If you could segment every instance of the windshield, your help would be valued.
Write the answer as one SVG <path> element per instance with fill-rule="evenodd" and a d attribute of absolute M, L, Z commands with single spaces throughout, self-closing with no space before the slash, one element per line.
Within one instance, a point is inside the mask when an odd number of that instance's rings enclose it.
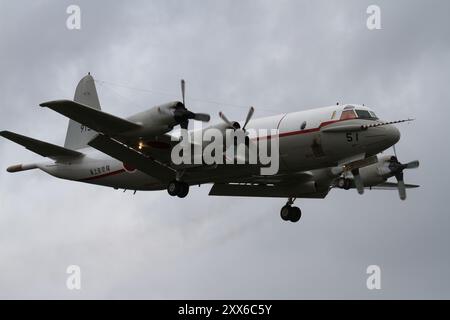
<path fill-rule="evenodd" d="M 359 119 L 365 119 L 374 120 L 378 120 L 374 112 L 366 110 L 356 110 L 357 115 Z"/>

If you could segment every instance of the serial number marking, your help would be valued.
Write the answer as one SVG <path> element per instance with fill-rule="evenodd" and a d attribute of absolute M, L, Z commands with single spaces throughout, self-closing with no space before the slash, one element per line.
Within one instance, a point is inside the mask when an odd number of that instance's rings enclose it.
<path fill-rule="evenodd" d="M 110 167 L 109 165 L 105 165 L 105 166 L 94 168 L 93 168 L 89 170 L 91 175 L 93 176 L 110 172 Z"/>

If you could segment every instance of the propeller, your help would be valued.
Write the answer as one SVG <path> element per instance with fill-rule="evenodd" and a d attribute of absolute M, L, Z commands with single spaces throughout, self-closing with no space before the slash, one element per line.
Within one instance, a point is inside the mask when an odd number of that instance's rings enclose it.
<path fill-rule="evenodd" d="M 248 134 L 249 134 L 246 130 L 246 128 L 248 124 L 253 116 L 255 110 L 254 107 L 250 107 L 250 108 L 247 114 L 246 119 L 242 128 L 241 128 L 240 124 L 236 121 L 231 121 L 227 118 L 223 112 L 219 112 L 219 115 L 222 120 L 226 123 L 229 128 L 235 130 L 235 131 L 240 130 L 242 130 L 245 134 L 245 146 L 248 151 L 251 142 L 250 141 Z M 225 143 L 224 146 L 224 152 L 226 148 L 226 147 Z M 243 161 L 247 161 L 245 159 L 245 157 Z"/>
<path fill-rule="evenodd" d="M 219 112 L 219 115 L 222 120 L 231 128 L 235 130 L 237 130 L 241 129 L 240 125 L 238 122 L 234 121 L 233 122 L 228 119 L 223 112 Z M 246 119 L 242 128 L 243 131 L 246 131 L 246 128 L 248 124 L 253 116 L 255 110 L 254 107 L 250 107 L 250 108 L 246 117 Z"/>
<path fill-rule="evenodd" d="M 364 194 L 364 184 L 360 175 L 359 170 L 360 169 L 355 169 L 351 171 L 354 178 L 354 180 L 355 186 L 359 194 Z"/>
<path fill-rule="evenodd" d="M 186 84 L 184 79 L 181 80 L 181 85 L 182 103 L 178 103 L 175 108 L 173 115 L 176 122 L 179 123 L 182 129 L 187 129 L 189 124 L 189 120 L 191 119 L 203 122 L 210 122 L 210 115 L 203 113 L 196 113 L 189 111 L 186 107 L 185 100 Z"/>
<path fill-rule="evenodd" d="M 395 177 L 398 183 L 398 186 L 399 196 L 401 200 L 406 200 L 407 195 L 406 194 L 406 188 L 404 180 L 404 175 L 403 171 L 406 169 L 413 169 L 418 168 L 420 164 L 417 160 L 409 162 L 410 163 L 403 164 L 399 162 L 397 157 L 396 155 L 392 157 L 391 157 L 390 161 L 389 168 L 391 172 Z M 396 154 L 395 147 L 394 149 L 394 153 Z"/>
<path fill-rule="evenodd" d="M 181 86 L 182 98 L 182 102 L 184 106 L 185 104 L 185 80 L 183 79 L 181 79 Z"/>

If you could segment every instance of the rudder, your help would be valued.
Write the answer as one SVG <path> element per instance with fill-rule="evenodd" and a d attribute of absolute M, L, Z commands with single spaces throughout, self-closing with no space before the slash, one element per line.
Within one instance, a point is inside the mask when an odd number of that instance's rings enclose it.
<path fill-rule="evenodd" d="M 81 149 L 87 147 L 87 143 L 93 139 L 97 133 L 89 128 L 73 120 L 70 120 L 66 136 L 64 147 L 68 149 L 75 150 Z M 101 110 L 100 104 L 95 84 L 93 77 L 89 74 L 80 80 L 75 91 L 74 101 L 88 106 L 94 109 Z"/>

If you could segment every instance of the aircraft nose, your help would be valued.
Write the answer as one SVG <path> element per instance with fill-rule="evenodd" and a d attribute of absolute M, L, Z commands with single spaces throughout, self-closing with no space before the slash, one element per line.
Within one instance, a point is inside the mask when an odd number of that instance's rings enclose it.
<path fill-rule="evenodd" d="M 400 139 L 401 135 L 399 130 L 393 125 L 387 125 L 386 127 L 385 125 L 386 134 L 386 138 L 390 146 L 395 145 Z"/>

